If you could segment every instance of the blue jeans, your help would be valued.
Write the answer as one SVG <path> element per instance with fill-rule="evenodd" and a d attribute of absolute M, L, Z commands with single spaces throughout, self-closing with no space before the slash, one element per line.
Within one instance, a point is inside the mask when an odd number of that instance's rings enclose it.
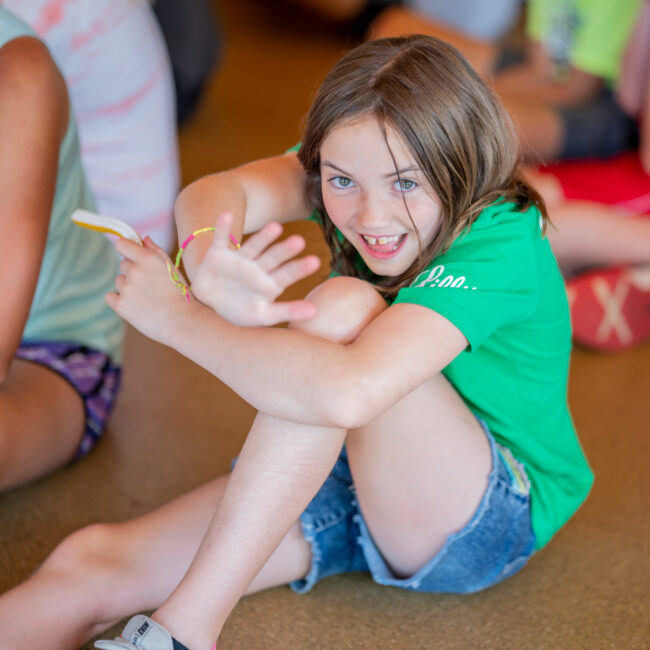
<path fill-rule="evenodd" d="M 359 508 L 345 450 L 343 449 L 330 475 L 300 518 L 303 532 L 312 549 L 311 567 L 306 577 L 290 584 L 295 591 L 305 594 L 319 580 L 332 575 L 360 571 L 369 572 L 376 583 L 421 592 L 470 593 L 489 587 L 519 571 L 527 562 L 534 550 L 535 540 L 530 521 L 529 483 L 524 469 L 512 456 L 509 450 L 498 445 L 486 426 L 482 423 L 491 448 L 492 466 L 487 487 L 478 508 L 464 528 L 448 537 L 442 549 L 415 574 L 406 578 L 396 578 L 373 541 Z"/>

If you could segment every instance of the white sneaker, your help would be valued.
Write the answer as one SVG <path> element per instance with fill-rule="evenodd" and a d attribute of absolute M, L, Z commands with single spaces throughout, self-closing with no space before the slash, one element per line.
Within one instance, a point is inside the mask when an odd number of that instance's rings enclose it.
<path fill-rule="evenodd" d="M 173 639 L 166 629 L 149 617 L 142 615 L 136 615 L 131 618 L 125 627 L 120 636 L 113 640 L 103 640 L 95 642 L 94 646 L 103 650 L 188 650 L 184 645 Z"/>

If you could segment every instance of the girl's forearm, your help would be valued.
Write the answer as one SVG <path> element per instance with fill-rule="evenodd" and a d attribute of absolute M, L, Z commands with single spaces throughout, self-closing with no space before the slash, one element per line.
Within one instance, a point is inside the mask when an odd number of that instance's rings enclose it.
<path fill-rule="evenodd" d="M 203 178 L 182 191 L 175 204 L 175 212 L 179 244 L 183 243 L 192 233 L 201 228 L 214 226 L 219 214 L 229 210 L 234 216 L 232 235 L 240 241 L 244 226 L 246 207 L 246 198 L 244 189 L 238 184 L 227 181 L 227 173 Z M 195 238 L 184 252 L 183 259 L 184 268 L 190 280 L 209 247 L 212 239 L 211 233 Z"/>
<path fill-rule="evenodd" d="M 194 230 L 208 226 L 214 226 L 218 216 L 225 212 L 231 212 L 234 216 L 232 233 L 237 240 L 241 240 L 242 233 L 251 233 L 259 230 L 266 224 L 272 221 L 283 223 L 306 219 L 311 212 L 304 193 L 305 174 L 294 151 L 283 155 L 254 161 L 233 169 L 204 177 L 185 188 L 179 196 L 175 208 L 179 240 L 181 244 Z M 205 236 L 192 241 L 184 257 L 185 268 L 190 279 L 206 252 L 212 238 Z"/>
<path fill-rule="evenodd" d="M 349 376 L 346 346 L 290 329 L 278 328 L 247 328 L 233 325 L 207 308 L 195 303 L 187 318 L 179 318 L 169 323 L 167 334 L 162 341 L 216 376 L 256 409 L 279 418 L 315 425 L 345 426 L 343 415 L 345 410 L 340 404 L 344 381 Z"/>

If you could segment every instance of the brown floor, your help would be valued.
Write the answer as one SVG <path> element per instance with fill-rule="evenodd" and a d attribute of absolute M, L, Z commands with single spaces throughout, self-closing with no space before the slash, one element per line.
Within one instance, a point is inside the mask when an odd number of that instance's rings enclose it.
<path fill-rule="evenodd" d="M 650 344 L 642 348 L 611 357 L 576 349 L 573 359 L 570 398 L 577 427 L 597 477 L 592 495 L 574 518 L 520 575 L 486 592 L 469 596 L 419 595 L 378 587 L 363 575 L 330 578 L 305 597 L 282 587 L 242 600 L 229 620 L 220 645 L 223 649 L 492 648 L 650 648 L 650 563 L 648 501 L 648 423 L 650 419 Z M 219 382 L 172 351 L 151 342 L 132 330 L 128 331 L 123 389 L 105 440 L 88 459 L 30 486 L 0 496 L 0 590 L 5 590 L 28 576 L 63 536 L 88 523 L 122 519 L 140 514 L 228 469 L 230 459 L 237 453 L 254 412 Z M 299 125 L 315 85 L 349 42 L 344 32 L 278 7 L 280 0 L 224 0 L 219 4 L 226 33 L 225 57 L 196 117 L 181 135 L 184 181 L 255 158 L 280 152 L 299 139 Z M 310 250 L 324 252 L 314 228 L 297 226 L 310 239 Z M 294 291 L 300 293 L 315 282 L 310 280 Z"/>

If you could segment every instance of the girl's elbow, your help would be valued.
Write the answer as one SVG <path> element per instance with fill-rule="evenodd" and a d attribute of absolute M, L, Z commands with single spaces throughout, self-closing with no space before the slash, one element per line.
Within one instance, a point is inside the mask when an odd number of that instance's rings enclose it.
<path fill-rule="evenodd" d="M 347 395 L 342 395 L 338 398 L 330 401 L 330 407 L 327 416 L 331 426 L 342 429 L 347 430 L 358 428 L 366 424 L 376 417 L 370 404 L 362 395 L 354 391 L 349 391 Z"/>

